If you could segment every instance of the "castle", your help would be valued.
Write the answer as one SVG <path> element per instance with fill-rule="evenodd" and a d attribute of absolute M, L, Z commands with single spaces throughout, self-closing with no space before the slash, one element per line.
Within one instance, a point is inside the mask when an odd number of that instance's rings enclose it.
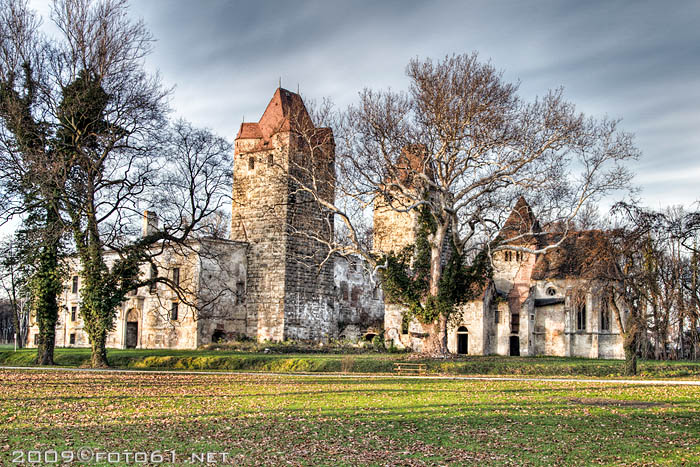
<path fill-rule="evenodd" d="M 421 350 L 420 323 L 404 323 L 400 306 L 385 303 L 381 288 L 357 259 L 328 255 L 323 240 L 335 231 L 333 217 L 322 202 L 335 199 L 335 148 L 331 129 L 315 127 L 299 95 L 278 87 L 258 123 L 242 123 L 235 141 L 231 234 L 228 240 L 203 238 L 194 240 L 185 251 L 163 251 L 155 265 L 142 267 L 142 274 L 164 274 L 189 292 L 184 298 L 160 284 L 133 290 L 118 310 L 115 329 L 109 333 L 107 347 L 192 349 L 221 340 L 245 337 L 261 340 L 301 340 L 320 341 L 340 337 L 355 339 L 381 334 L 398 346 Z M 501 250 L 494 255 L 494 278 L 483 290 L 479 299 L 462 305 L 459 321 L 449 324 L 448 350 L 460 354 L 547 355 L 623 358 L 620 332 L 601 296 L 581 277 L 581 266 L 566 254 L 534 255 Z M 80 275 L 69 276 L 60 298 L 61 308 L 56 334 L 56 346 L 89 346 L 80 315 Z M 391 212 L 374 207 L 374 249 L 388 251 L 412 243 L 417 222 L 413 214 Z M 530 228 L 537 223 L 525 199 L 519 201 L 505 226 L 514 226 L 524 219 Z M 576 232 L 560 247 L 563 252 L 577 251 L 601 234 L 594 232 Z M 157 216 L 147 212 L 144 218 L 144 235 L 157 226 Z M 29 344 L 35 344 L 38 327 L 30 321 Z M 302 188 L 307 182 L 316 184 L 315 196 Z M 293 131 L 292 127 L 303 127 L 303 132 Z"/>

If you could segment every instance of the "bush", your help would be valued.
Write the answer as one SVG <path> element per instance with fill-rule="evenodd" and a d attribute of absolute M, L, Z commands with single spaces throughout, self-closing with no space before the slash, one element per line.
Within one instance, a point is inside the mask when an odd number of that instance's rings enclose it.
<path fill-rule="evenodd" d="M 372 340 L 372 347 L 373 347 L 375 351 L 381 352 L 386 350 L 385 346 L 384 341 L 383 335 L 375 335 L 373 339 Z"/>

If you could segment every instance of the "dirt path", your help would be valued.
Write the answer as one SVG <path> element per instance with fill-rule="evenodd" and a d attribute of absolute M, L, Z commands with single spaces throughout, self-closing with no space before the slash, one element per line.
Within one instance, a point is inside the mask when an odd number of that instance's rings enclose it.
<path fill-rule="evenodd" d="M 101 369 L 58 367 L 38 367 L 0 366 L 0 370 L 41 371 L 88 372 L 125 373 L 166 374 L 213 375 L 231 375 L 264 376 L 330 378 L 356 378 L 379 379 L 383 378 L 404 379 L 420 379 L 498 381 L 541 382 L 590 383 L 636 385 L 671 385 L 700 386 L 700 380 L 646 380 L 624 379 L 593 379 L 559 378 L 518 377 L 496 376 L 462 376 L 456 375 L 438 376 L 434 375 L 418 376 L 401 376 L 389 374 L 380 374 L 370 375 L 366 374 L 312 373 L 267 373 L 222 371 L 150 370 L 115 369 Z"/>

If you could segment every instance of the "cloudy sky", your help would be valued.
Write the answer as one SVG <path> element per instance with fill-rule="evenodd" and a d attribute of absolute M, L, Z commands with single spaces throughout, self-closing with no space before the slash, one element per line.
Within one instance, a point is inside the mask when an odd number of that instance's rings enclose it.
<path fill-rule="evenodd" d="M 449 54 L 475 51 L 505 72 L 505 79 L 521 82 L 521 95 L 530 98 L 562 85 L 568 98 L 587 114 L 623 118 L 622 128 L 633 133 L 644 157 L 634 166 L 644 202 L 655 209 L 671 204 L 691 204 L 700 198 L 700 67 L 700 1 L 447 1 L 443 2 L 377 1 L 302 1 L 146 0 L 132 3 L 132 15 L 143 18 L 158 41 L 147 67 L 160 71 L 165 84 L 175 86 L 172 103 L 177 114 L 233 140 L 242 119 L 257 121 L 281 78 L 283 86 L 314 99 L 329 97 L 340 107 L 352 102 L 363 87 L 405 89 L 408 84 L 403 71 L 410 57 L 441 58 Z M 34 6 L 44 10 L 43 2 L 33 1 Z"/>

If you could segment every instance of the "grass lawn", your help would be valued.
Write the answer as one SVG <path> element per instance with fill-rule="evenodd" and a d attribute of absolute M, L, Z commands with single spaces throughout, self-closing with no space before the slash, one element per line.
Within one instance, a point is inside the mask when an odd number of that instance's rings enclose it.
<path fill-rule="evenodd" d="M 0 371 L 0 465 L 11 465 L 14 450 L 76 452 L 81 447 L 122 453 L 121 461 L 109 465 L 126 465 L 125 451 L 175 451 L 177 464 L 190 459 L 191 453 L 211 452 L 226 453 L 231 464 L 304 465 L 429 465 L 433 464 L 536 465 L 625 464 L 699 465 L 700 461 L 700 387 L 623 385 L 595 383 L 471 381 L 384 378 L 376 379 L 258 375 L 215 375 L 9 371 Z"/>
<path fill-rule="evenodd" d="M 271 372 L 306 372 L 391 373 L 394 362 L 408 360 L 426 363 L 429 374 L 479 375 L 570 376 L 609 378 L 622 376 L 623 362 L 616 360 L 546 357 L 461 356 L 448 359 L 420 359 L 417 355 L 384 353 L 344 354 L 322 353 L 259 353 L 225 350 L 125 350 L 109 349 L 108 355 L 111 365 L 121 368 L 153 369 L 216 370 L 233 370 Z M 639 361 L 640 378 L 700 378 L 700 361 Z M 76 367 L 89 363 L 90 349 L 56 349 L 55 360 L 58 365 Z M 36 355 L 36 349 L 27 349 L 16 352 L 0 349 L 0 365 L 13 366 L 32 366 Z"/>

